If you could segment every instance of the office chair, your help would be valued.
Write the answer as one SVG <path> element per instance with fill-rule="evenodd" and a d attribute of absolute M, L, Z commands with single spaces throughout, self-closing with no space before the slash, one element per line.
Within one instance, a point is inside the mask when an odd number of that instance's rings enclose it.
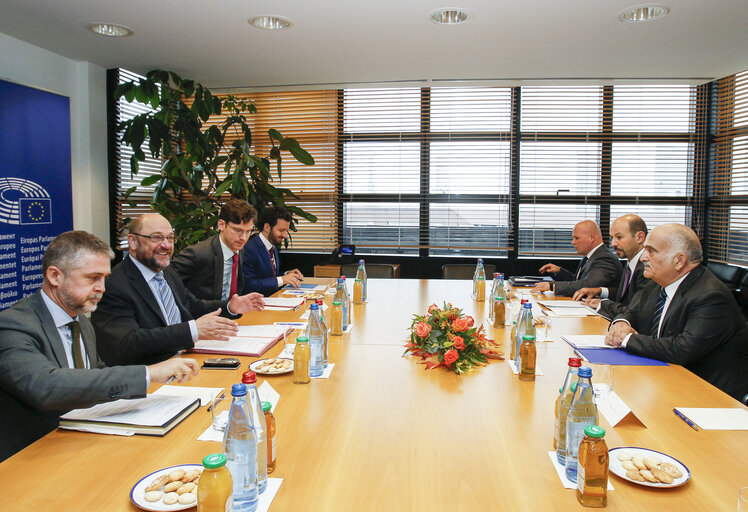
<path fill-rule="evenodd" d="M 395 278 L 395 266 L 388 264 L 366 263 L 365 266 L 367 278 Z M 349 264 L 345 264 L 341 265 L 341 275 L 343 275 L 347 278 L 352 279 L 356 277 L 358 267 L 358 263 L 353 263 Z"/>
<path fill-rule="evenodd" d="M 474 264 L 446 264 L 442 266 L 442 279 L 472 279 L 475 271 L 476 265 Z M 492 280 L 495 272 L 495 266 L 491 264 L 484 264 L 485 275 L 487 281 Z"/>

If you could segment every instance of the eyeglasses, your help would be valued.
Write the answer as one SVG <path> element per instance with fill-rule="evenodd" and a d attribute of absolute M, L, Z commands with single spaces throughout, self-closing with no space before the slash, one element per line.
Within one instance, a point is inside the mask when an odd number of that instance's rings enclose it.
<path fill-rule="evenodd" d="M 149 239 L 153 242 L 157 244 L 162 243 L 165 239 L 172 245 L 178 240 L 176 236 L 172 234 L 170 235 L 155 234 L 147 235 L 132 232 L 129 234 Z"/>
<path fill-rule="evenodd" d="M 254 229 L 247 230 L 243 230 L 240 228 L 228 225 L 227 227 L 228 227 L 238 236 L 245 236 L 249 237 L 252 233 Z"/>

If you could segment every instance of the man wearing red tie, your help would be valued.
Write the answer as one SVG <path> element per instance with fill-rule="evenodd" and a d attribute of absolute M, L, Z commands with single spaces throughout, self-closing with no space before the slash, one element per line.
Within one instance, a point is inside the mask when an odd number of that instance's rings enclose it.
<path fill-rule="evenodd" d="M 183 249 L 172 261 L 170 265 L 179 275 L 187 289 L 198 298 L 208 300 L 226 300 L 243 290 L 244 286 L 241 251 L 249 239 L 257 216 L 255 208 L 243 200 L 231 199 L 225 203 L 221 209 L 217 226 L 219 234 L 192 246 Z"/>
<path fill-rule="evenodd" d="M 270 207 L 264 211 L 258 225 L 261 233 L 249 240 L 243 251 L 244 294 L 253 291 L 260 292 L 267 296 L 275 292 L 284 285 L 298 287 L 303 279 L 303 275 L 297 268 L 284 273 L 279 272 L 279 253 L 276 246 L 282 243 L 289 235 L 288 233 L 292 219 L 291 215 L 282 207 Z"/>

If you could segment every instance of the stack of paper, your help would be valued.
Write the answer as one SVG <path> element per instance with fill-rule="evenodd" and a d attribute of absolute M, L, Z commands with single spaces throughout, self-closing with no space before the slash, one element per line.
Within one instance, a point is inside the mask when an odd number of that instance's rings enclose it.
<path fill-rule="evenodd" d="M 264 299 L 265 305 L 263 310 L 276 311 L 290 311 L 295 310 L 302 306 L 305 302 L 305 298 L 301 297 L 284 298 L 280 297 L 269 297 Z"/>
<path fill-rule="evenodd" d="M 606 348 L 610 349 L 614 347 L 605 344 L 606 335 L 563 335 L 562 339 L 575 348 Z"/>
<path fill-rule="evenodd" d="M 581 317 L 598 315 L 594 310 L 578 302 L 568 301 L 539 301 L 539 304 L 551 310 L 549 316 L 568 317 Z"/>
<path fill-rule="evenodd" d="M 221 354 L 240 355 L 258 357 L 268 350 L 279 340 L 293 331 L 293 327 L 286 325 L 252 325 L 250 326 L 239 326 L 237 335 L 230 337 L 228 341 L 214 340 L 199 340 L 191 351 L 199 353 Z"/>

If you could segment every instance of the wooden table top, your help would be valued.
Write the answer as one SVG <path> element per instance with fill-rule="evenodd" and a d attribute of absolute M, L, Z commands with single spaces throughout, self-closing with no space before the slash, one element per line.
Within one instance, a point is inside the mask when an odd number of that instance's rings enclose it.
<path fill-rule="evenodd" d="M 470 281 L 438 280 L 369 280 L 369 303 L 354 306 L 352 333 L 330 340 L 330 362 L 336 363 L 330 379 L 314 380 L 308 385 L 294 385 L 290 374 L 266 379 L 281 395 L 275 414 L 277 426 L 277 468 L 270 476 L 284 479 L 270 509 L 274 511 L 428 510 L 432 511 L 545 510 L 582 510 L 572 490 L 564 490 L 546 452 L 552 450 L 554 403 L 572 350 L 560 340 L 538 344 L 538 364 L 544 373 L 533 382 L 520 382 L 504 361 L 496 361 L 461 377 L 441 369 L 425 371 L 414 357 L 401 357 L 413 313 L 424 313 L 430 303 L 448 300 L 479 319 L 485 316 L 485 305 L 470 300 Z M 601 415 L 608 447 L 639 446 L 663 452 L 681 460 L 692 472 L 690 483 L 676 489 L 652 489 L 631 484 L 611 475 L 615 490 L 608 494 L 608 510 L 734 510 L 738 489 L 748 483 L 748 431 L 694 431 L 672 413 L 673 407 L 742 407 L 735 400 L 679 366 L 662 367 L 615 367 L 614 389 L 646 425 L 622 424 L 612 429 Z M 141 477 L 160 468 L 182 463 L 199 463 L 206 454 L 221 451 L 220 443 L 195 440 L 211 423 L 210 413 L 201 407 L 164 438 L 142 436 L 118 437 L 57 430 L 0 464 L 4 510 L 139 510 L 129 502 L 129 490 Z M 562 334 L 603 333 L 608 325 L 601 317 L 554 319 L 550 331 L 552 339 Z M 244 358 L 241 370 L 204 370 L 186 386 L 231 386 L 254 358 Z M 295 320 L 302 312 L 253 312 L 242 317 L 242 323 L 267 323 Z M 489 328 L 489 335 L 503 343 L 506 330 Z M 267 355 L 273 356 L 283 348 L 279 343 Z"/>

